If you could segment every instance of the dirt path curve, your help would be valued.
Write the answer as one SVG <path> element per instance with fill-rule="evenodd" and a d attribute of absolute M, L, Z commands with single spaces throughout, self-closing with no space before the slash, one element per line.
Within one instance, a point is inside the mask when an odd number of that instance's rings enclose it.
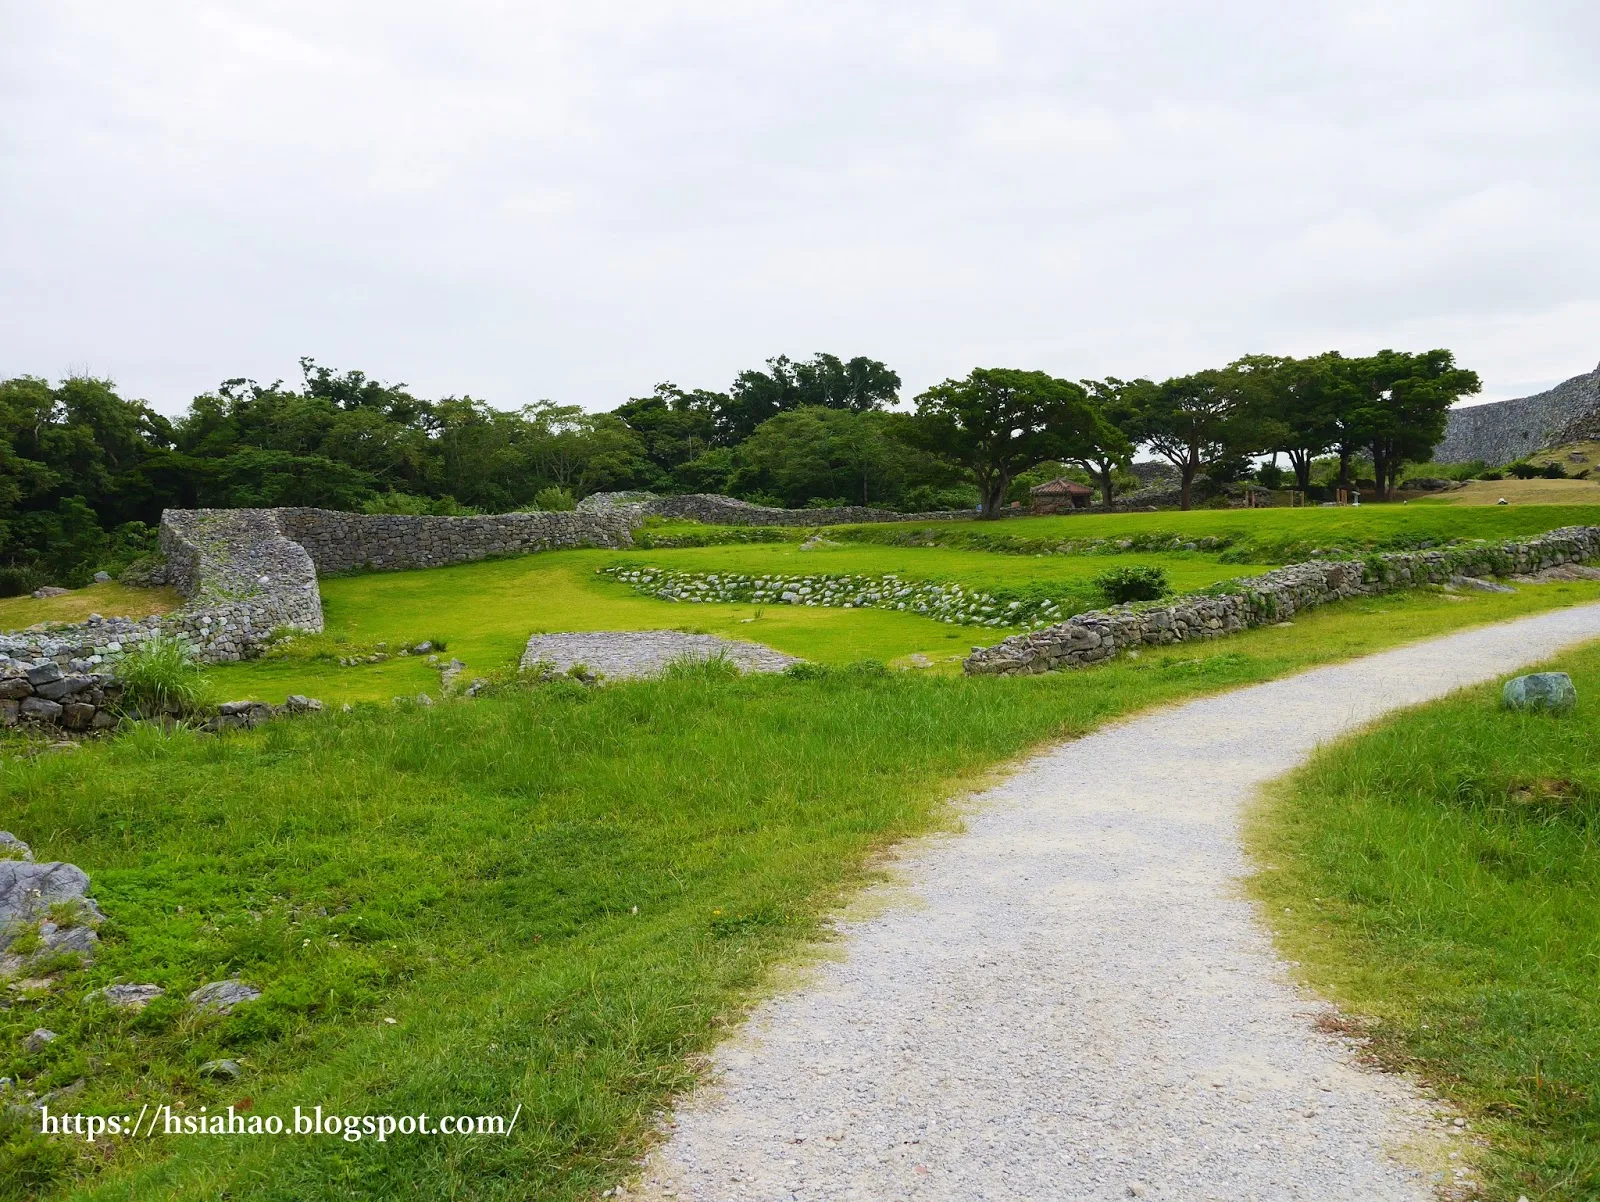
<path fill-rule="evenodd" d="M 1600 605 L 1588 605 L 1461 633 L 1145 715 L 1043 754 L 978 799 L 964 834 L 918 846 L 901 863 L 904 894 L 876 917 L 846 924 L 840 959 L 824 963 L 803 988 L 770 1001 L 716 1056 L 721 1081 L 686 1102 L 636 1190 L 704 1202 L 757 1200 L 1040 1199 L 1423 1200 L 1448 1157 L 1439 1125 L 1407 1083 L 1353 1067 L 1347 1048 L 1313 1029 L 1318 1007 L 1295 990 L 1237 882 L 1248 869 L 1236 835 L 1241 808 L 1261 785 L 1289 771 L 1319 745 L 1386 713 L 1531 664 L 1569 645 L 1600 637 Z"/>

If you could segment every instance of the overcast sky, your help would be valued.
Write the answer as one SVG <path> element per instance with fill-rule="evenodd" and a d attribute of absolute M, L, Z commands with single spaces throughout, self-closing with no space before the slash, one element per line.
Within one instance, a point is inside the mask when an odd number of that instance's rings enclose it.
<path fill-rule="evenodd" d="M 1520 395 L 1592 368 L 1600 357 L 1600 7 L 1587 0 L 953 2 L 736 2 L 204 0 L 0 0 L 0 375 L 94 372 L 171 413 L 228 376 L 296 379 L 298 356 L 411 384 L 422 396 L 468 393 L 507 408 L 543 398 L 607 409 L 663 380 L 715 389 L 772 354 L 881 357 L 915 390 L 978 365 L 1040 368 L 1065 377 L 1178 374 L 1250 353 L 1447 346 L 1484 378 L 1486 398 Z"/>

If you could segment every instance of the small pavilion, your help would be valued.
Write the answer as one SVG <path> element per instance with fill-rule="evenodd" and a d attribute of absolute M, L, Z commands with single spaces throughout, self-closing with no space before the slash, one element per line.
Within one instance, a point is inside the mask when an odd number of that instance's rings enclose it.
<path fill-rule="evenodd" d="M 1089 508 L 1094 495 L 1093 488 L 1076 481 L 1061 476 L 1031 489 L 1031 508 L 1036 513 L 1053 513 Z"/>

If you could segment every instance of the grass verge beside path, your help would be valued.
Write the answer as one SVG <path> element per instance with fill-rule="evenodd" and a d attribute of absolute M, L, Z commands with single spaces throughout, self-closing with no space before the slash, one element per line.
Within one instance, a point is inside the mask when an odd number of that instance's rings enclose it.
<path fill-rule="evenodd" d="M 39 1092 L 81 1082 L 72 1110 L 131 1115 L 145 1103 L 292 1116 L 295 1105 L 340 1114 L 522 1115 L 512 1136 L 469 1139 L 156 1138 L 96 1143 L 37 1137 L 17 1118 L 0 1118 L 0 1196 L 114 1199 L 586 1198 L 622 1178 L 650 1138 L 652 1117 L 692 1080 L 691 1064 L 759 992 L 771 966 L 794 956 L 890 844 L 949 822 L 945 798 L 1041 742 L 1070 737 L 1131 712 L 1486 621 L 1600 598 L 1600 585 L 1581 581 L 1459 599 L 1422 591 L 1331 605 L 1296 622 L 1198 646 L 1160 649 L 1089 671 L 1014 680 L 838 669 L 814 678 L 690 676 L 590 690 L 569 684 L 430 708 L 372 706 L 211 737 L 143 730 L 72 753 L 0 763 L 0 814 L 40 857 L 82 865 L 110 919 L 94 966 L 66 973 L 55 992 L 0 1010 L 0 1072 Z M 199 983 L 236 975 L 265 988 L 264 998 L 226 1017 L 197 1018 L 180 1000 Z M 163 984 L 170 995 L 134 1016 L 81 1004 L 86 991 L 111 982 Z M 227 1055 L 245 1067 L 238 1083 L 199 1077 L 200 1064 Z M 20 1052 L 23 1035 L 41 1025 L 60 1037 L 30 1056 Z"/>
<path fill-rule="evenodd" d="M 1572 673 L 1581 701 L 1573 716 L 1514 714 L 1500 708 L 1498 686 L 1479 688 L 1398 717 L 1324 752 L 1269 795 L 1251 821 L 1249 839 L 1262 868 L 1253 883 L 1287 955 L 1300 963 L 1305 981 L 1355 1016 L 1379 1062 L 1416 1073 L 1463 1109 L 1486 1144 L 1482 1159 L 1491 1198 L 1567 1202 L 1600 1198 L 1600 696 L 1600 646 L 1591 646 L 1551 666 Z"/>

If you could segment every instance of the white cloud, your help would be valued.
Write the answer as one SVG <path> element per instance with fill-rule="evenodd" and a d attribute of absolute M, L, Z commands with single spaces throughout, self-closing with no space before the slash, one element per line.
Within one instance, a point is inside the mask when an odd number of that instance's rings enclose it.
<path fill-rule="evenodd" d="M 1600 34 L 1600 14 L 1579 3 L 1415 0 L 1311 6 L 1129 2 L 590 2 L 324 5 L 305 0 L 106 5 L 67 0 L 0 15 L 0 374 L 96 369 L 171 411 L 227 375 L 292 376 L 298 355 L 510 406 L 544 395 L 607 408 L 663 379 L 714 387 L 773 353 L 866 353 L 888 360 L 914 389 L 978 363 L 1040 367 L 1068 375 L 1178 373 L 1250 351 L 1448 344 L 1485 377 L 1487 395 L 1509 395 L 1586 369 L 1594 362 L 1599 248 L 1588 214 L 1600 180 L 1600 88 L 1583 52 Z"/>

